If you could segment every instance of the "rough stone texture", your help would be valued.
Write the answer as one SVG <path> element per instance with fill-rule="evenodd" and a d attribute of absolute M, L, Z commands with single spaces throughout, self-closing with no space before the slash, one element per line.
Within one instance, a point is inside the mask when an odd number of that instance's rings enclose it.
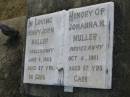
<path fill-rule="evenodd" d="M 20 16 L 25 16 L 26 14 L 27 7 L 26 4 L 26 0 L 0 0 L 0 20 L 4 20 L 2 19 L 6 20 L 4 19 L 9 19 Z"/>
<path fill-rule="evenodd" d="M 128 0 L 111 0 L 114 1 L 115 3 L 115 22 L 114 41 L 113 66 L 113 75 L 112 80 L 113 78 L 112 85 L 113 83 L 112 88 L 111 90 L 89 89 L 81 88 L 74 88 L 74 92 L 72 93 L 64 93 L 63 91 L 63 87 L 49 86 L 45 86 L 26 84 L 24 86 L 26 94 L 36 97 L 40 96 L 41 97 L 130 97 L 130 62 L 129 58 L 130 52 L 130 15 L 129 10 L 130 12 L 130 1 Z M 78 7 L 85 6 L 98 3 L 110 1 L 110 0 L 28 0 L 28 17 L 44 14 L 53 12 L 58 11 L 64 9 L 66 9 Z"/>
<path fill-rule="evenodd" d="M 26 16 L 20 17 L 4 21 L 0 21 L 0 22 L 9 26 L 10 27 L 12 27 L 19 31 L 20 32 L 19 35 L 21 36 L 17 38 L 19 39 L 13 39 L 16 40 L 11 42 L 18 43 L 14 46 L 8 43 L 8 41 L 7 41 L 9 38 L 0 32 L 0 97 L 23 97 L 20 92 L 21 88 L 20 90 L 21 80 L 21 72 L 22 68 L 21 70 L 22 58 L 23 48 L 25 33 L 24 34 L 25 30 L 25 23 L 26 17 L 24 17 Z"/>

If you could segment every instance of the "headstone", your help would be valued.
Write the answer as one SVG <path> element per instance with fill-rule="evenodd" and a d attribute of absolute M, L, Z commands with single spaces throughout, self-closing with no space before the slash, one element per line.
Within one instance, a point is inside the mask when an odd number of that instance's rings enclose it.
<path fill-rule="evenodd" d="M 112 63 L 113 41 L 113 34 L 114 12 L 114 6 L 113 2 L 107 2 L 109 3 L 104 3 L 96 5 L 86 7 L 71 9 L 65 12 L 65 10 L 49 14 L 39 16 L 31 17 L 28 21 L 27 29 L 26 44 L 25 62 L 24 73 L 24 83 L 38 84 L 45 85 L 59 85 L 77 87 L 98 88 L 107 89 L 111 89 Z"/>

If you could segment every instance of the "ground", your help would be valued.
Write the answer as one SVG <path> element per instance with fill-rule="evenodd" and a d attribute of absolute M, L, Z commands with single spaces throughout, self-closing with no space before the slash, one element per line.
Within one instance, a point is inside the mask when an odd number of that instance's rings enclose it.
<path fill-rule="evenodd" d="M 0 0 L 0 20 L 10 19 L 13 18 L 26 15 L 26 8 L 27 10 L 26 4 L 26 0 Z"/>

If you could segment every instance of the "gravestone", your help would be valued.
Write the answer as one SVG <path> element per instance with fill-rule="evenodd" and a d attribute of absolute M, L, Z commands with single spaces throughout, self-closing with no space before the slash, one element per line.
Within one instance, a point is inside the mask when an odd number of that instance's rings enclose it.
<path fill-rule="evenodd" d="M 24 83 L 38 84 L 49 85 L 57 85 L 66 86 L 81 87 L 94 88 L 111 89 L 112 64 L 113 41 L 113 37 L 114 11 L 114 5 L 112 1 L 107 3 L 97 4 L 98 5 L 77 8 L 75 9 L 71 9 L 67 11 L 65 10 L 45 15 L 38 16 L 32 17 L 28 19 L 27 28 L 25 59 L 24 66 Z"/>
<path fill-rule="evenodd" d="M 129 44 L 130 42 L 130 38 L 129 40 L 130 35 L 129 30 L 130 32 L 130 27 L 129 29 L 130 23 L 130 16 L 129 11 L 130 9 L 129 4 L 130 6 L 130 1 L 126 0 L 112 0 L 115 4 L 115 15 L 114 34 L 114 45 L 113 60 L 112 85 L 112 89 L 108 90 L 95 89 L 83 88 L 74 88 L 74 92 L 72 93 L 64 93 L 64 88 L 62 87 L 52 86 L 42 85 L 24 84 L 25 93 L 28 95 L 36 97 L 80 97 L 129 97 L 130 95 L 129 90 L 130 92 L 130 71 L 129 73 L 130 68 L 129 64 L 130 64 L 129 58 L 130 52 L 129 48 L 130 48 Z M 75 0 L 77 1 L 71 0 L 28 0 L 28 17 L 36 16 L 39 15 L 46 14 L 62 10 L 66 9 L 67 10 L 71 8 L 74 8 L 86 6 L 99 3 L 106 2 L 110 0 Z"/>

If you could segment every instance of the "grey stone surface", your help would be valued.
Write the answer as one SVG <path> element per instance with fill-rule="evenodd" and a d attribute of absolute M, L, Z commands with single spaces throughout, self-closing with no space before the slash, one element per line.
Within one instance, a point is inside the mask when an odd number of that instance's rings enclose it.
<path fill-rule="evenodd" d="M 21 78 L 21 69 L 22 71 L 21 67 L 22 59 L 23 47 L 25 35 L 25 23 L 26 17 L 24 16 L 22 17 L 20 17 L 8 20 L 2 21 L 0 21 L 0 23 L 2 23 L 8 25 L 8 26 L 13 28 L 19 31 L 19 35 L 18 39 L 13 39 L 16 40 L 11 42 L 17 43 L 17 42 L 19 43 L 15 45 L 17 46 L 14 46 L 8 43 L 9 38 L 0 32 L 0 97 L 23 97 L 20 92 Z"/>
<path fill-rule="evenodd" d="M 74 88 L 74 92 L 72 93 L 64 93 L 63 88 L 63 87 L 50 86 L 36 85 L 29 85 L 25 84 L 25 90 L 26 94 L 31 95 L 36 97 L 40 96 L 41 97 L 130 97 L 130 61 L 129 57 L 130 53 L 130 15 L 129 10 L 130 12 L 130 1 L 128 0 L 111 0 L 115 2 L 115 22 L 114 37 L 114 41 L 113 66 L 112 89 L 110 90 L 91 89 L 81 88 Z M 110 1 L 110 0 L 32 0 L 28 0 L 28 17 L 44 14 L 45 14 L 61 10 L 66 9 L 85 6 L 98 3 Z"/>

